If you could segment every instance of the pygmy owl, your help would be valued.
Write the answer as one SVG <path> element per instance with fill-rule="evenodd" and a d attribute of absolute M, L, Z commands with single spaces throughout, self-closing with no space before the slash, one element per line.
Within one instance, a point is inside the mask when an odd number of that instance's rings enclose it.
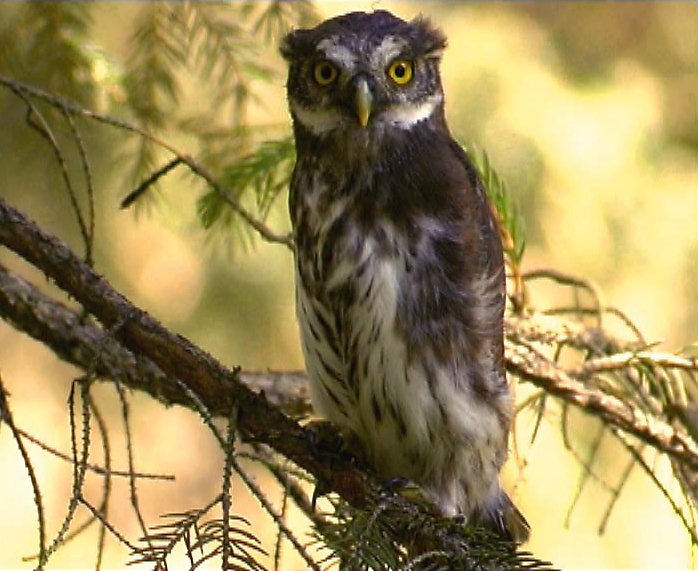
<path fill-rule="evenodd" d="M 513 404 L 503 365 L 503 321 L 505 282 L 502 245 L 486 194 L 471 161 L 449 133 L 444 114 L 444 97 L 439 68 L 446 37 L 422 16 L 408 23 L 383 10 L 370 13 L 355 12 L 327 20 L 314 28 L 291 31 L 280 48 L 289 65 L 287 92 L 298 155 L 290 187 L 290 211 L 295 241 L 297 316 L 315 411 L 358 437 L 381 478 L 408 478 L 420 486 L 446 516 L 460 516 L 521 543 L 528 537 L 528 525 L 500 486 L 499 473 L 506 458 Z"/>

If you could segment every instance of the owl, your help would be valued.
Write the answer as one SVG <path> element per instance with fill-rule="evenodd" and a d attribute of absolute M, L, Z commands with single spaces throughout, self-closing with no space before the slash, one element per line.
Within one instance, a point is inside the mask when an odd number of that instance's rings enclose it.
<path fill-rule="evenodd" d="M 447 38 L 422 16 L 407 22 L 384 10 L 369 13 L 355 12 L 330 19 L 313 28 L 290 31 L 280 49 L 289 66 L 287 93 L 297 153 L 290 189 L 289 204 L 295 242 L 296 297 L 297 315 L 313 404 L 318 414 L 357 437 L 378 475 L 384 479 L 407 478 L 420 486 L 444 516 L 458 516 L 470 523 L 487 527 L 518 543 L 528 539 L 528 524 L 499 485 L 499 474 L 507 455 L 513 403 L 503 364 L 503 316 L 505 301 L 505 277 L 501 240 L 486 193 L 469 158 L 451 136 L 445 118 L 440 62 Z"/>

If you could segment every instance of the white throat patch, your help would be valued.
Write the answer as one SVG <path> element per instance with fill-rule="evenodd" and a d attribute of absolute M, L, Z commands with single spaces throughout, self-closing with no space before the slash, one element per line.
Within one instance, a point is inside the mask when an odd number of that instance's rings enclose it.
<path fill-rule="evenodd" d="M 338 128 L 343 125 L 346 127 L 346 118 L 334 109 L 320 109 L 308 108 L 294 101 L 290 101 L 290 108 L 294 117 L 307 129 L 313 134 L 317 136 L 324 135 Z"/>
<path fill-rule="evenodd" d="M 443 96 L 440 92 L 430 96 L 424 100 L 416 103 L 407 102 L 399 104 L 395 104 L 389 109 L 380 115 L 376 117 L 376 119 L 402 129 L 407 129 L 416 124 L 430 117 L 443 100 Z"/>
<path fill-rule="evenodd" d="M 437 93 L 417 103 L 406 102 L 402 103 L 395 103 L 387 110 L 373 115 L 370 119 L 367 129 L 370 129 L 372 124 L 377 123 L 402 129 L 408 129 L 420 122 L 429 118 L 444 99 L 442 93 Z M 315 109 L 306 107 L 296 102 L 292 101 L 290 105 L 291 110 L 296 119 L 314 135 L 321 136 L 339 128 L 347 129 L 352 127 L 349 119 L 338 111 L 333 109 Z M 357 118 L 355 127 L 359 128 Z"/>

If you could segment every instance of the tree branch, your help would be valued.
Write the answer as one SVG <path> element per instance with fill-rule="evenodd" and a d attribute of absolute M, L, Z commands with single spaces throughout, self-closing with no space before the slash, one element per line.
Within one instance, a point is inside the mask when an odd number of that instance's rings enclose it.
<path fill-rule="evenodd" d="M 657 449 L 693 468 L 698 471 L 698 446 L 690 439 L 689 435 L 673 427 L 662 420 L 647 414 L 629 402 L 625 402 L 612 395 L 587 388 L 563 369 L 532 348 L 506 340 L 507 361 L 507 370 L 526 380 L 550 394 L 589 413 L 601 418 L 609 425 L 633 435 Z"/>
<path fill-rule="evenodd" d="M 127 350 L 101 328 L 78 310 L 72 309 L 43 293 L 33 285 L 0 264 L 0 316 L 15 327 L 48 347 L 62 360 L 84 370 L 92 366 L 96 376 L 109 381 L 118 381 L 132 389 L 146 393 L 168 406 L 175 405 L 191 406 L 188 399 L 177 386 L 175 381 L 147 358 Z M 239 379 L 252 391 L 263 391 L 268 401 L 291 416 L 308 416 L 311 412 L 309 390 L 305 374 L 301 372 L 247 372 L 239 371 Z"/>
<path fill-rule="evenodd" d="M 0 242 L 38 268 L 100 321 L 106 330 L 99 335 L 94 328 L 82 327 L 66 313 L 67 307 L 50 306 L 75 325 L 72 340 L 61 347 L 56 330 L 45 332 L 59 348 L 59 354 L 74 359 L 88 360 L 108 344 L 104 337 L 110 335 L 134 354 L 142 355 L 151 361 L 129 359 L 132 373 L 127 377 L 115 368 L 108 372 L 116 378 L 123 378 L 126 384 L 147 392 L 166 402 L 193 406 L 175 384 L 165 381 L 163 374 L 178 380 L 192 393 L 198 396 L 212 416 L 227 416 L 234 402 L 240 409 L 240 426 L 249 437 L 266 443 L 310 471 L 332 482 L 332 475 L 309 453 L 303 428 L 271 406 L 264 395 L 255 393 L 241 383 L 237 371 L 229 371 L 209 355 L 182 337 L 170 332 L 148 314 L 136 307 L 112 288 L 110 284 L 78 258 L 63 242 L 41 229 L 0 199 Z M 73 354 L 77 333 L 96 337 L 88 340 L 93 344 L 91 354 L 85 345 Z M 115 365 L 120 354 L 103 357 L 101 366 Z M 46 299 L 41 299 L 40 310 L 32 316 L 36 328 L 42 310 L 47 311 Z M 136 380 L 135 370 L 147 372 L 140 380 Z M 25 282 L 23 287 L 15 280 L 15 286 L 28 295 Z M 37 302 L 36 291 L 31 301 Z M 161 371 L 151 368 L 154 363 Z"/>
<path fill-rule="evenodd" d="M 110 288 L 106 281 L 95 275 L 76 280 L 73 273 L 90 269 L 75 258 L 72 270 L 62 261 L 70 259 L 68 248 L 41 231 L 0 200 L 0 241 L 45 271 L 64 289 L 81 302 L 87 301 L 84 307 L 99 318 L 103 314 L 105 326 L 123 323 L 115 335 L 135 352 L 126 350 L 102 329 L 84 320 L 81 315 L 41 293 L 32 285 L 0 266 L 0 312 L 16 327 L 49 346 L 62 359 L 84 369 L 96 360 L 96 373 L 147 393 L 167 405 L 176 404 L 191 407 L 190 399 L 173 381 L 172 376 L 179 378 L 197 395 L 219 395 L 224 399 L 206 404 L 212 415 L 226 415 L 225 409 L 232 401 L 224 387 L 230 383 L 230 394 L 244 390 L 241 397 L 252 401 L 251 418 L 257 413 L 265 414 L 266 409 L 258 410 L 260 397 L 251 390 L 261 391 L 268 401 L 297 417 L 310 413 L 308 386 L 303 373 L 230 373 L 214 360 L 180 337 L 173 335 Z M 698 471 L 698 448 L 687 434 L 617 398 L 585 387 L 581 381 L 602 364 L 618 366 L 643 357 L 656 359 L 659 364 L 695 370 L 698 366 L 695 359 L 645 352 L 632 355 L 626 352 L 567 371 L 535 350 L 519 343 L 524 339 L 536 336 L 559 341 L 560 334 L 572 339 L 576 333 L 555 331 L 532 333 L 531 319 L 507 317 L 506 369 L 564 401 L 602 418 L 610 425 L 629 433 Z M 182 368 L 176 358 L 170 355 L 167 343 L 174 344 L 185 361 Z M 262 440 L 267 430 L 255 425 L 249 434 Z M 208 374 L 197 371 L 199 357 L 207 362 Z M 156 352 L 153 360 L 146 358 L 144 348 Z M 191 367 L 196 374 L 179 376 L 186 367 Z M 41 255 L 47 248 L 38 244 L 52 245 L 54 253 Z M 162 359 L 163 368 L 155 365 L 156 359 Z M 47 271 L 53 265 L 55 274 Z M 107 294 L 102 305 L 101 294 Z"/>
<path fill-rule="evenodd" d="M 277 234 L 243 207 L 239 200 L 217 181 L 214 175 L 197 162 L 190 156 L 179 152 L 175 147 L 145 130 L 126 121 L 118 119 L 86 109 L 63 98 L 0 74 L 0 84 L 9 88 L 33 109 L 28 97 L 32 97 L 45 101 L 51 105 L 60 109 L 68 118 L 72 114 L 83 117 L 133 133 L 157 145 L 175 157 L 165 167 L 167 172 L 180 164 L 184 164 L 196 175 L 202 179 L 221 196 L 234 212 L 259 234 L 262 239 L 271 243 L 281 243 L 291 250 L 293 246 L 291 237 Z M 122 206 L 126 207 L 138 197 L 153 181 L 149 179 L 143 183 L 122 202 Z M 161 171 L 160 177 L 166 173 Z"/>
<path fill-rule="evenodd" d="M 49 299 L 23 280 L 12 275 L 4 267 L 0 273 L 0 311 L 17 327 L 48 344 L 62 358 L 81 367 L 88 361 L 96 373 L 105 374 L 131 388 L 144 391 L 165 403 L 182 405 L 210 415 L 227 417 L 234 406 L 239 410 L 238 425 L 245 439 L 265 444 L 306 470 L 356 508 L 362 509 L 380 506 L 397 541 L 404 542 L 417 537 L 436 552 L 455 554 L 464 566 L 486 566 L 491 552 L 478 550 L 478 544 L 466 544 L 462 535 L 430 512 L 428 506 L 419 506 L 396 494 L 388 494 L 378 486 L 373 477 L 347 462 L 338 462 L 336 458 L 324 458 L 311 451 L 304 429 L 270 403 L 263 392 L 256 393 L 242 383 L 239 371 L 231 371 L 183 337 L 172 333 L 113 289 L 110 284 L 82 261 L 59 239 L 40 229 L 23 215 L 0 199 L 0 242 L 38 268 L 100 321 L 104 329 L 81 319 L 76 311 Z M 506 549 L 497 553 L 494 565 L 501 566 L 506 557 L 512 566 L 519 556 L 530 566 L 545 566 L 524 553 L 513 554 Z"/>

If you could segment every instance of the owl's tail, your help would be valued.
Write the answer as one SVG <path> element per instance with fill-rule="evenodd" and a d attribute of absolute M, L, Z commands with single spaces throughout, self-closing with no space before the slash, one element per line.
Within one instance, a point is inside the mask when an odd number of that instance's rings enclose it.
<path fill-rule="evenodd" d="M 517 544 L 522 544 L 529 540 L 530 532 L 530 527 L 526 519 L 503 490 L 499 490 L 499 493 L 487 503 L 475 517 L 475 521 L 484 527 Z"/>

